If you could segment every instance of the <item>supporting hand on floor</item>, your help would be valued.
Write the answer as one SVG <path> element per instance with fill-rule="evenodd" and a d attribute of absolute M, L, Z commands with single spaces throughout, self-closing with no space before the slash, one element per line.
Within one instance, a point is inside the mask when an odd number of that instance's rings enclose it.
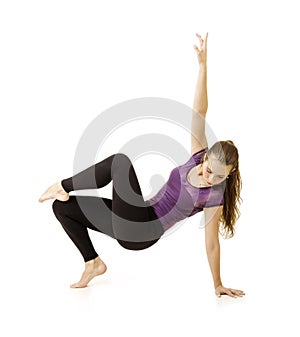
<path fill-rule="evenodd" d="M 220 285 L 219 286 L 215 288 L 215 294 L 219 297 L 221 297 L 221 295 L 227 295 L 231 297 L 241 297 L 246 294 L 241 290 L 238 290 L 230 288 L 222 287 L 224 286 Z"/>

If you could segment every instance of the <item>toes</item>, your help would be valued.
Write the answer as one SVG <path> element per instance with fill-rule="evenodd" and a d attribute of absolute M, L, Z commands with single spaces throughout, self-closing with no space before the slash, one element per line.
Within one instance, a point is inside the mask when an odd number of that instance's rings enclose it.
<path fill-rule="evenodd" d="M 69 286 L 72 288 L 83 288 L 87 287 L 87 285 L 78 283 L 76 283 Z"/>
<path fill-rule="evenodd" d="M 39 198 L 39 202 L 45 202 L 43 201 L 47 200 L 51 198 L 48 196 L 42 196 Z"/>
<path fill-rule="evenodd" d="M 39 201 L 42 202 L 49 199 L 53 198 L 53 195 L 48 191 L 45 192 L 40 196 Z"/>

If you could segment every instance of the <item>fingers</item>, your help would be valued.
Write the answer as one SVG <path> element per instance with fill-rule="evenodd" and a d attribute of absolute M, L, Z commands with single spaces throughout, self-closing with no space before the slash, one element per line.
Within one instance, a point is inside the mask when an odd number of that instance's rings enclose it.
<path fill-rule="evenodd" d="M 196 33 L 196 35 L 199 39 L 202 44 L 203 42 L 203 40 L 200 34 Z"/>
<path fill-rule="evenodd" d="M 239 290 L 237 290 L 229 288 L 226 293 L 231 297 L 242 297 L 242 296 L 246 294 L 243 291 Z"/>
<path fill-rule="evenodd" d="M 207 44 L 208 32 L 207 32 L 205 37 L 204 46 L 205 50 L 207 50 Z"/>
<path fill-rule="evenodd" d="M 231 289 L 231 292 L 235 294 L 236 295 L 241 297 L 242 296 L 246 294 L 241 290 Z"/>
<path fill-rule="evenodd" d="M 194 44 L 194 48 L 198 54 L 201 52 L 199 48 L 195 45 Z"/>
<path fill-rule="evenodd" d="M 221 297 L 222 294 L 228 295 L 228 296 L 236 298 L 239 297 L 241 297 L 246 294 L 241 290 L 238 290 L 230 288 L 223 288 L 223 289 L 215 294 L 219 297 Z"/>
<path fill-rule="evenodd" d="M 208 33 L 207 31 L 205 38 L 205 44 L 207 44 L 208 34 Z"/>
<path fill-rule="evenodd" d="M 200 34 L 196 33 L 197 38 L 198 37 L 200 44 L 200 50 L 203 50 L 203 47 L 204 41 L 201 36 Z"/>
<path fill-rule="evenodd" d="M 233 297 L 238 297 L 234 294 L 235 293 L 231 291 L 231 289 L 227 289 L 225 292 L 228 296 Z"/>
<path fill-rule="evenodd" d="M 196 35 L 198 38 L 200 42 L 200 48 L 205 50 L 207 45 L 208 31 L 205 36 L 205 39 L 202 38 L 200 34 L 196 33 Z"/>

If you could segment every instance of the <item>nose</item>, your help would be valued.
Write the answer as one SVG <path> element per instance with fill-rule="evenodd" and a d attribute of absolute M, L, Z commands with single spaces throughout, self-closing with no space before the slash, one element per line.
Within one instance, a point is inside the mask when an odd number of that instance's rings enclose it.
<path fill-rule="evenodd" d="M 210 174 L 207 180 L 209 182 L 207 183 L 213 184 L 214 175 L 212 174 Z"/>

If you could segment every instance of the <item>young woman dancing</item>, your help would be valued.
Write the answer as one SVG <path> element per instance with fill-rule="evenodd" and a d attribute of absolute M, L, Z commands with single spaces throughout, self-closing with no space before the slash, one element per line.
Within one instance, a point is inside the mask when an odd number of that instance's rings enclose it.
<path fill-rule="evenodd" d="M 241 180 L 239 169 L 239 157 L 237 148 L 231 140 L 216 142 L 209 150 L 205 132 L 205 119 L 208 105 L 207 92 L 207 32 L 204 40 L 198 33 L 199 47 L 194 45 L 199 64 L 198 76 L 194 100 L 191 130 L 191 155 L 188 161 L 172 170 L 168 180 L 155 196 L 148 200 L 144 200 L 136 174 L 130 158 L 123 153 L 116 153 L 93 165 L 71 177 L 62 180 L 49 187 L 40 197 L 40 202 L 50 199 L 55 199 L 52 205 L 53 212 L 65 231 L 82 254 L 85 264 L 85 269 L 79 281 L 70 287 L 77 288 L 86 287 L 93 278 L 104 273 L 107 269 L 106 265 L 100 258 L 94 248 L 88 233 L 88 228 L 105 234 L 115 239 L 124 248 L 134 250 L 146 249 L 156 243 L 166 231 L 176 223 L 199 212 L 204 210 L 205 222 L 205 234 L 206 250 L 215 288 L 215 294 L 219 296 L 225 294 L 232 297 L 243 296 L 244 292 L 240 290 L 224 287 L 221 280 L 220 271 L 220 256 L 219 233 L 222 226 L 224 237 L 230 237 L 234 235 L 236 221 L 239 216 L 238 205 L 240 201 Z M 89 196 L 69 196 L 70 191 L 104 187 L 112 181 L 113 185 L 112 192 L 112 199 Z M 83 209 L 89 213 L 87 217 Z"/>

